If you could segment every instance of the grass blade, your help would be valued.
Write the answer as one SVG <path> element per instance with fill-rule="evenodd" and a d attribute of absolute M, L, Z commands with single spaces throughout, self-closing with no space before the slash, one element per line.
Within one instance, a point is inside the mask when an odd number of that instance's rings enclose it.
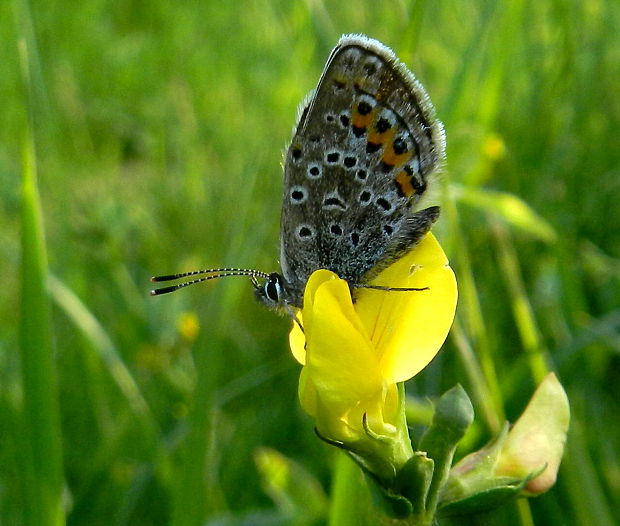
<path fill-rule="evenodd" d="M 20 347 L 23 399 L 23 436 L 28 446 L 25 454 L 27 481 L 27 504 L 25 512 L 25 523 L 34 526 L 58 526 L 64 524 L 64 512 L 62 504 L 63 479 L 60 422 L 57 382 L 52 343 L 49 304 L 45 283 L 47 272 L 47 264 L 41 211 L 37 186 L 33 139 L 28 135 L 24 142 L 21 219 L 22 225 L 22 253 Z"/>

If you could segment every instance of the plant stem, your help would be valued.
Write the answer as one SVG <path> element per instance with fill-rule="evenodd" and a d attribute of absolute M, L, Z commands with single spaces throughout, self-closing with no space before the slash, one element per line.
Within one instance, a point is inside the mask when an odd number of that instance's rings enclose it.
<path fill-rule="evenodd" d="M 328 526 L 361 526 L 367 522 L 367 505 L 368 495 L 360 468 L 345 453 L 338 451 L 334 464 L 331 506 L 329 512 Z"/>

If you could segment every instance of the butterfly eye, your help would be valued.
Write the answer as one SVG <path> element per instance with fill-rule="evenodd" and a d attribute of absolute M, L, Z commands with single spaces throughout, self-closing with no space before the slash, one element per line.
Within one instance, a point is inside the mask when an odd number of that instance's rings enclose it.
<path fill-rule="evenodd" d="M 264 286 L 264 290 L 266 298 L 275 303 L 278 303 L 281 295 L 282 290 L 281 283 L 281 278 L 279 274 L 275 273 L 271 273 L 268 278 Z"/>

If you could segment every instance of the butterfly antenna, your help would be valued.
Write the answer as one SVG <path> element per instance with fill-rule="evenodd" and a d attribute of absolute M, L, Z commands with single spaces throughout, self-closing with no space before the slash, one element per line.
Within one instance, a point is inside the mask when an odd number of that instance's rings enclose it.
<path fill-rule="evenodd" d="M 162 282 L 171 281 L 192 276 L 204 275 L 202 277 L 173 285 L 156 289 L 150 291 L 151 296 L 166 294 L 186 287 L 192 285 L 210 280 L 234 276 L 250 276 L 254 284 L 257 278 L 268 279 L 268 274 L 264 272 L 250 269 L 232 268 L 217 268 L 213 269 L 206 269 L 170 275 L 155 276 L 151 278 L 151 282 Z"/>

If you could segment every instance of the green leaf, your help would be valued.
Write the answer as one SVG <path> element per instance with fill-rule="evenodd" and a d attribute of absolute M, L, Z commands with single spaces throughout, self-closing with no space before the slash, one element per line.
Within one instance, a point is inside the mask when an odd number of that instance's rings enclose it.
<path fill-rule="evenodd" d="M 49 300 L 46 289 L 47 263 L 41 210 L 37 184 L 34 148 L 32 137 L 28 134 L 24 143 L 24 155 L 21 210 L 22 234 L 21 304 L 20 335 L 21 376 L 23 395 L 23 416 L 27 485 L 27 500 L 25 508 L 26 523 L 35 526 L 59 526 L 65 523 L 62 501 L 63 479 L 60 416 L 56 370 L 52 337 Z"/>
<path fill-rule="evenodd" d="M 475 187 L 467 187 L 454 184 L 451 188 L 451 193 L 456 200 L 488 213 L 493 213 L 511 225 L 547 243 L 551 243 L 556 240 L 557 234 L 551 225 L 520 198 L 512 194 Z"/>

